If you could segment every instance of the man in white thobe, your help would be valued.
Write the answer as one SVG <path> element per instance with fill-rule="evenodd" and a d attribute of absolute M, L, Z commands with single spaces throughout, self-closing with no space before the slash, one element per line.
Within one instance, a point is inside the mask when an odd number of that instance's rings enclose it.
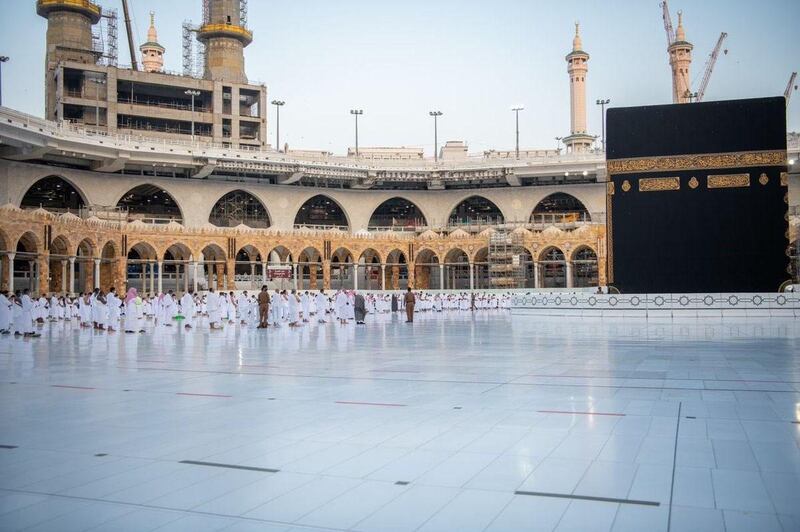
<path fill-rule="evenodd" d="M 180 301 L 181 311 L 184 318 L 184 326 L 186 329 L 190 329 L 194 327 L 194 318 L 196 313 L 195 304 L 193 293 L 193 288 L 189 288 L 188 292 L 184 293 Z"/>

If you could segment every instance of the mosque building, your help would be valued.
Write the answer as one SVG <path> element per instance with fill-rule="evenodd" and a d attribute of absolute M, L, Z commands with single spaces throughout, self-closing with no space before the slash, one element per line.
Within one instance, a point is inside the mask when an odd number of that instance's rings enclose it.
<path fill-rule="evenodd" d="M 414 147 L 360 147 L 342 155 L 300 150 L 277 150 L 267 143 L 267 86 L 247 81 L 243 51 L 253 40 L 237 0 L 211 0 L 195 38 L 205 47 L 202 76 L 180 75 L 164 70 L 165 48 L 159 41 L 152 12 L 146 42 L 139 46 L 141 69 L 103 64 L 92 46 L 92 27 L 100 21 L 102 8 L 90 0 L 37 0 L 36 10 L 47 22 L 45 120 L 0 107 L 0 289 L 31 288 L 35 291 L 77 293 L 99 286 L 132 286 L 152 292 L 193 288 L 250 289 L 288 277 L 292 286 L 302 289 L 481 289 L 594 287 L 606 285 L 606 216 L 607 178 L 605 156 L 587 125 L 586 90 L 589 58 L 576 23 L 572 47 L 566 57 L 570 95 L 570 130 L 560 149 L 489 150 L 473 156 L 463 141 L 447 141 L 434 161 Z M 686 41 L 682 19 L 669 52 L 675 102 L 686 101 L 692 45 Z M 796 212 L 800 194 L 794 188 L 787 199 Z M 797 220 L 792 217 L 792 241 L 797 242 Z"/>

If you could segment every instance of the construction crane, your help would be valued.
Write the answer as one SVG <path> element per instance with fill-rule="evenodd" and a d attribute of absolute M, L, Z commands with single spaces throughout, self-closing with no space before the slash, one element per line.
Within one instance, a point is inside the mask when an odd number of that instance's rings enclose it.
<path fill-rule="evenodd" d="M 719 37 L 715 47 L 712 51 L 706 63 L 703 77 L 697 92 L 696 102 L 700 102 L 703 98 L 720 51 L 722 49 L 722 45 L 728 34 L 726 32 L 722 32 Z M 723 51 L 727 55 L 727 49 Z"/>
<path fill-rule="evenodd" d="M 126 29 L 129 48 L 131 60 L 131 66 L 133 71 L 138 70 L 138 67 L 136 59 L 136 54 L 134 46 L 129 9 L 127 0 L 122 0 L 123 12 Z"/>
<path fill-rule="evenodd" d="M 793 92 L 793 90 L 797 90 L 798 86 L 794 84 L 797 77 L 797 72 L 792 72 L 789 79 L 788 83 L 784 92 L 784 98 L 785 96 L 787 107 L 791 96 Z"/>
<path fill-rule="evenodd" d="M 675 33 L 672 24 L 671 18 L 668 7 L 667 0 L 665 0 L 661 3 L 662 11 L 662 17 L 667 37 L 668 47 L 674 43 L 675 39 Z"/>

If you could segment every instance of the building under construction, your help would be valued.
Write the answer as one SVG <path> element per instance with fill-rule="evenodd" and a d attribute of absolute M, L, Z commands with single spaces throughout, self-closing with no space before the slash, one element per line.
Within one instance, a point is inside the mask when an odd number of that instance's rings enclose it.
<path fill-rule="evenodd" d="M 131 59 L 130 67 L 116 66 L 116 18 L 90 0 L 37 0 L 37 13 L 48 20 L 46 56 L 46 119 L 71 122 L 104 132 L 176 139 L 194 139 L 200 142 L 212 142 L 223 146 L 263 148 L 266 144 L 266 86 L 248 83 L 244 66 L 244 49 L 252 40 L 252 33 L 246 28 L 246 0 L 204 0 L 202 25 L 189 27 L 188 38 L 197 41 L 202 62 L 199 69 L 186 69 L 180 75 L 163 70 L 164 47 L 159 43 L 152 13 L 147 41 L 140 46 L 141 70 L 134 47 L 126 4 L 125 15 Z M 98 47 L 98 34 L 92 30 L 106 17 L 111 18 L 106 47 Z M 191 48 L 194 42 L 184 42 L 184 48 Z M 109 49 L 114 56 L 109 60 Z"/>

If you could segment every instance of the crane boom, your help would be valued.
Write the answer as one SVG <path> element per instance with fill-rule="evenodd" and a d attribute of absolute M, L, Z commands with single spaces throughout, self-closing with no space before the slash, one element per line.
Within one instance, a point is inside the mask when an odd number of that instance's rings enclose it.
<path fill-rule="evenodd" d="M 127 36 L 131 60 L 131 65 L 133 70 L 138 70 L 133 40 L 128 4 L 127 0 L 122 0 L 124 19 L 126 27 Z"/>
<path fill-rule="evenodd" d="M 788 106 L 788 102 L 792 94 L 794 88 L 796 89 L 795 85 L 795 81 L 797 77 L 797 72 L 792 72 L 788 83 L 786 88 L 784 92 L 784 96 Z"/>
<path fill-rule="evenodd" d="M 663 0 L 661 4 L 662 10 L 662 17 L 666 34 L 667 36 L 668 46 L 672 45 L 675 40 L 675 33 L 673 28 L 667 0 Z"/>
<path fill-rule="evenodd" d="M 702 101 L 720 51 L 723 43 L 728 34 L 726 32 L 722 32 L 717 42 L 706 63 L 705 71 L 701 83 L 697 92 L 697 97 L 696 101 Z"/>

